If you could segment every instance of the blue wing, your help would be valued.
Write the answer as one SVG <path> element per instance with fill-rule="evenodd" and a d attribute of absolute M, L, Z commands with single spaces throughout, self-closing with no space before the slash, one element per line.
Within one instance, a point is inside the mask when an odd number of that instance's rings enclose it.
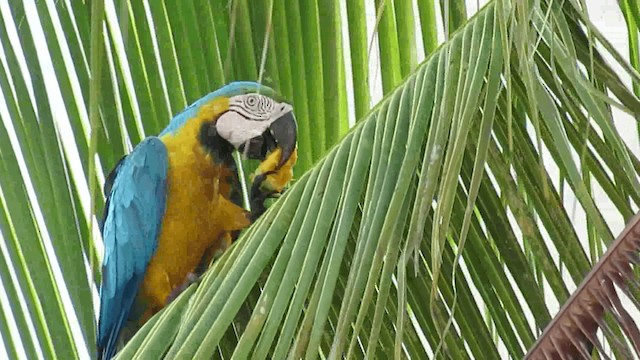
<path fill-rule="evenodd" d="M 158 137 L 149 137 L 139 144 L 127 157 L 122 159 L 110 176 L 109 193 L 103 222 L 101 228 L 105 249 L 102 267 L 102 283 L 100 291 L 100 309 L 97 341 L 99 358 L 108 359 L 114 355 L 119 334 L 125 324 L 149 262 L 156 249 L 165 208 L 168 159 L 166 147 Z"/>

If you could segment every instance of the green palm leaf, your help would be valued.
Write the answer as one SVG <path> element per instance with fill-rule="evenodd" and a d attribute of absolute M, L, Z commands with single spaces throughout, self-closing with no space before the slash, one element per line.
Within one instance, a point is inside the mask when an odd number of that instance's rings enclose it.
<path fill-rule="evenodd" d="M 201 283 L 186 290 L 176 301 L 150 320 L 123 349 L 118 358 L 247 358 L 387 357 L 522 358 L 558 310 L 552 303 L 563 304 L 615 237 L 595 191 L 600 188 L 620 219 L 627 222 L 638 209 L 640 162 L 613 124 L 614 108 L 638 117 L 640 102 L 620 76 L 638 80 L 636 57 L 627 65 L 588 21 L 576 1 L 512 2 L 493 0 L 467 21 L 467 9 L 458 1 L 418 1 L 416 8 L 400 1 L 242 1 L 105 2 L 103 26 L 100 2 L 14 3 L 0 6 L 0 118 L 0 285 L 0 338 L 9 357 L 76 358 L 94 354 L 95 299 L 102 245 L 93 228 L 92 197 L 99 214 L 104 202 L 98 187 L 118 159 L 145 136 L 159 132 L 173 114 L 206 93 L 232 80 L 262 80 L 293 102 L 300 129 L 299 157 L 294 184 L 209 270 Z M 625 326 L 608 317 L 602 324 L 606 343 L 618 357 L 632 350 Z M 637 3 L 621 1 L 632 40 L 637 46 Z M 586 220 L 587 240 L 563 198 L 573 193 Z M 447 41 L 437 48 L 435 13 L 440 7 Z M 365 9 L 375 11 L 376 38 L 370 43 Z M 374 82 L 381 82 L 384 98 L 371 109 Z M 603 56 L 611 56 L 623 70 L 617 75 Z M 380 65 L 369 67 L 373 48 L 379 52 Z M 632 311 L 637 311 L 637 288 L 630 293 Z M 243 172 L 248 175 L 255 164 L 248 163 Z"/>

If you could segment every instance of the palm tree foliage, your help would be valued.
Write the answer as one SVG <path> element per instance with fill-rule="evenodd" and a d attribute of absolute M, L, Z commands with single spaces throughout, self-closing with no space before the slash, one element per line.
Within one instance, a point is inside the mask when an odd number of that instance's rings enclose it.
<path fill-rule="evenodd" d="M 552 303 L 564 304 L 615 237 L 594 194 L 599 189 L 624 221 L 631 219 L 640 204 L 639 162 L 613 124 L 614 108 L 638 117 L 640 102 L 620 77 L 636 80 L 638 6 L 633 0 L 620 1 L 630 32 L 631 64 L 627 64 L 588 20 L 587 11 L 577 0 L 492 1 L 467 20 L 463 1 L 418 2 L 349 0 L 344 6 L 337 0 L 108 2 L 50 1 L 0 4 L 0 117 L 0 285 L 0 336 L 9 357 L 75 358 L 93 353 L 95 338 L 95 291 L 100 279 L 101 242 L 92 225 L 104 202 L 98 186 L 118 159 L 148 134 L 158 133 L 173 115 L 196 99 L 233 79 L 257 79 L 276 88 L 293 103 L 299 123 L 299 161 L 293 186 L 211 267 L 200 285 L 188 288 L 173 304 L 149 321 L 122 351 L 118 357 L 220 358 L 349 357 L 522 358 L 558 310 Z M 606 317 L 600 352 L 625 358 L 634 349 L 623 324 Z M 573 193 L 586 220 L 588 238 L 583 240 L 563 197 Z M 443 9 L 447 41 L 438 47 L 435 9 Z M 380 79 L 385 97 L 372 109 L 369 83 Z M 369 43 L 365 9 L 376 11 L 376 37 Z M 637 279 L 627 292 L 633 312 L 638 310 Z M 371 44 L 379 50 L 379 65 L 370 73 Z M 616 73 L 603 56 L 610 55 L 621 69 Z M 350 116 L 359 121 L 349 129 Z M 549 175 L 557 167 L 559 178 Z"/>

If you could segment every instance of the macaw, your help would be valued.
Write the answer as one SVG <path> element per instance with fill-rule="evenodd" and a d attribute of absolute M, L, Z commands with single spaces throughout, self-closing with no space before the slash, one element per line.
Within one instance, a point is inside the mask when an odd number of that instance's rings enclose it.
<path fill-rule="evenodd" d="M 98 358 L 107 360 L 113 356 L 126 328 L 138 328 L 176 296 L 186 283 L 205 267 L 215 254 L 229 246 L 234 237 L 264 211 L 263 203 L 266 198 L 281 192 L 292 177 L 292 168 L 297 158 L 297 126 L 291 105 L 281 99 L 272 88 L 252 82 L 233 82 L 198 100 L 176 115 L 159 135 L 147 137 L 134 148 L 132 152 L 121 159 L 105 181 L 106 205 L 100 224 L 104 245 L 97 340 Z M 247 158 L 262 160 L 254 175 L 251 196 L 252 214 L 242 208 L 238 176 L 233 154 L 235 148 Z"/>

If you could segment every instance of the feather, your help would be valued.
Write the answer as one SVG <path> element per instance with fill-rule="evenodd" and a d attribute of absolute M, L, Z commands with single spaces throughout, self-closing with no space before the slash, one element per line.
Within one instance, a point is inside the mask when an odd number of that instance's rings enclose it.
<path fill-rule="evenodd" d="M 142 142 L 127 156 L 120 161 L 110 176 L 109 192 L 101 229 L 105 248 L 105 255 L 103 261 L 103 277 L 100 293 L 100 311 L 97 342 L 99 359 L 109 359 L 115 354 L 118 337 L 127 320 L 147 266 L 156 249 L 166 202 L 166 183 L 168 167 L 168 157 L 166 147 L 158 137 L 149 137 Z"/>

